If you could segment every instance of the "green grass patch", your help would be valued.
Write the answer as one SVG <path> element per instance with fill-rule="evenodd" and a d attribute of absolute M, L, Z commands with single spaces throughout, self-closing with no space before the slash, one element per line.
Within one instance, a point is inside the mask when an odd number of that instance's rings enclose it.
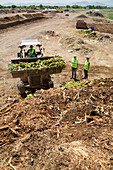
<path fill-rule="evenodd" d="M 59 9 L 59 7 L 57 10 L 63 11 L 67 9 L 69 10 L 69 12 L 73 10 L 78 11 L 89 11 L 87 9 L 77 8 L 63 8 Z M 67 12 L 68 12 L 68 11 L 67 10 Z"/>
<path fill-rule="evenodd" d="M 72 10 L 79 11 L 89 11 L 86 9 L 74 9 Z"/>
<path fill-rule="evenodd" d="M 113 13 L 113 10 L 108 10 L 110 9 L 106 10 L 108 9 L 102 9 L 104 10 L 100 10 L 100 12 Z"/>
<path fill-rule="evenodd" d="M 109 14 L 109 19 L 112 19 L 113 21 L 113 14 Z"/>

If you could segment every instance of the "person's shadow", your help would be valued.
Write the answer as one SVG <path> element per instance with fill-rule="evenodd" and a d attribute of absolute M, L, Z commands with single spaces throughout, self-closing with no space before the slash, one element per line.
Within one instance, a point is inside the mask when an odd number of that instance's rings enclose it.
<path fill-rule="evenodd" d="M 79 81 L 80 83 L 80 80 L 78 79 L 74 79 L 75 82 Z"/>

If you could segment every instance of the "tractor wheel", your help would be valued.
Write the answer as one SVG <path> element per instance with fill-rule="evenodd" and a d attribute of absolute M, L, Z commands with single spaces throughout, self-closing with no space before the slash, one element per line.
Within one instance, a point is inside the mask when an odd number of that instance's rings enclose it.
<path fill-rule="evenodd" d="M 23 81 L 18 81 L 17 84 L 18 89 L 20 94 L 21 95 L 25 94 L 25 89 Z"/>
<path fill-rule="evenodd" d="M 54 86 L 53 81 L 51 79 L 49 82 L 49 88 L 53 88 Z"/>

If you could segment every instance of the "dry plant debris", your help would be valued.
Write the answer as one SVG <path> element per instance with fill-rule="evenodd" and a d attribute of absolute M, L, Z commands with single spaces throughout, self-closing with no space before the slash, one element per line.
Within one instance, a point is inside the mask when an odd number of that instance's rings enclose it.
<path fill-rule="evenodd" d="M 31 169 L 35 168 L 42 169 L 100 169 L 113 169 L 113 79 L 101 79 L 99 80 L 95 80 L 91 86 L 74 88 L 60 89 L 39 90 L 35 92 L 32 98 L 18 99 L 17 102 L 12 104 L 13 107 L 7 106 L 4 110 L 0 112 L 0 159 L 0 167 L 3 169 L 13 168 L 18 169 Z"/>

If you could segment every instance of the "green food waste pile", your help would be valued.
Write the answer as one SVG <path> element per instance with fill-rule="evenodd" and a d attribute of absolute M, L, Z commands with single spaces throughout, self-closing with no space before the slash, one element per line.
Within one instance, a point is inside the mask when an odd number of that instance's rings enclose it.
<path fill-rule="evenodd" d="M 88 33 L 88 30 L 81 30 L 81 33 L 83 37 L 98 37 L 98 35 L 96 31 L 93 31 Z"/>
<path fill-rule="evenodd" d="M 31 63 L 25 62 L 19 62 L 19 64 L 14 64 L 12 63 L 8 65 L 8 70 L 13 71 L 28 70 L 32 70 L 36 69 L 41 70 L 43 68 L 47 68 L 45 69 L 50 68 L 57 68 L 59 67 L 63 69 L 65 66 L 65 61 L 61 58 L 63 57 L 57 56 L 54 57 L 47 60 L 41 60 L 39 59 L 35 62 L 29 62 Z"/>
<path fill-rule="evenodd" d="M 92 86 L 93 84 L 93 82 L 87 81 L 83 82 L 85 81 L 79 81 L 75 82 L 69 81 L 71 82 L 67 82 L 63 87 L 62 85 L 61 89 L 74 88 L 81 87 L 85 87 L 86 88 L 88 86 Z"/>

